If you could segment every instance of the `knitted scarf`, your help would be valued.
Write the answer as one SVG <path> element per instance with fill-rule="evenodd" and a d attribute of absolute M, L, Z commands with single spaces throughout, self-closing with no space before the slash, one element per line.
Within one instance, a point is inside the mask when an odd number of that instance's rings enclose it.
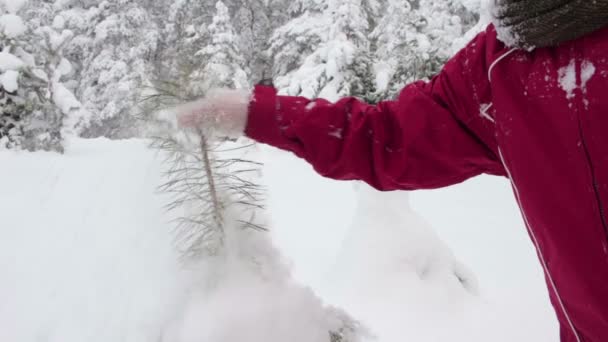
<path fill-rule="evenodd" d="M 555 46 L 567 41 L 576 39 L 603 27 L 608 25 L 608 0 L 495 0 L 494 7 L 492 11 L 493 20 L 501 39 L 511 46 L 529 49 L 539 47 Z"/>

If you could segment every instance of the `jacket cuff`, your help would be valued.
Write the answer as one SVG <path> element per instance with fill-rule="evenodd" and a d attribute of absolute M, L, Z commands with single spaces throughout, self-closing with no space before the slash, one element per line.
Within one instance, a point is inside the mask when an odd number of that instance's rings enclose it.
<path fill-rule="evenodd" d="M 259 142 L 270 144 L 281 140 L 282 134 L 280 129 L 279 120 L 277 116 L 277 90 L 269 86 L 259 85 L 254 88 L 252 99 L 249 108 L 249 112 L 245 132 L 247 136 Z"/>

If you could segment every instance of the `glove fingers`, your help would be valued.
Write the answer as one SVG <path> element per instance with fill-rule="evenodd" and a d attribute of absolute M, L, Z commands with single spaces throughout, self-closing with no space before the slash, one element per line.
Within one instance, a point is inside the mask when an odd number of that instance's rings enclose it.
<path fill-rule="evenodd" d="M 203 123 L 205 115 L 209 112 L 209 106 L 206 101 L 202 99 L 179 106 L 175 110 L 177 118 L 178 125 L 183 128 L 198 128 Z"/>

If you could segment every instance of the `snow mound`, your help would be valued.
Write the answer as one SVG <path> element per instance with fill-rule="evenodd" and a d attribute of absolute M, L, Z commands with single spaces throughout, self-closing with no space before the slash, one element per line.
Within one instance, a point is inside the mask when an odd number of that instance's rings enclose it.
<path fill-rule="evenodd" d="M 121 141 L 73 139 L 66 142 L 66 154 L 0 151 L 2 169 L 0 205 L 3 209 L 3 223 L 0 228 L 0 274 L 11 282 L 0 282 L 0 340 L 17 342 L 52 341 L 74 342 L 79 341 L 179 342 L 210 341 L 217 342 L 264 341 L 325 342 L 330 340 L 330 332 L 343 333 L 344 341 L 357 342 L 361 328 L 343 311 L 328 306 L 311 290 L 291 280 L 290 270 L 272 244 L 269 233 L 243 229 L 235 222 L 226 224 L 231 228 L 226 234 L 227 253 L 192 264 L 182 263 L 173 243 L 174 215 L 162 209 L 172 198 L 157 192 L 163 166 L 157 152 L 147 149 L 146 142 L 134 140 Z"/>
<path fill-rule="evenodd" d="M 0 75 L 0 84 L 4 90 L 5 90 L 10 93 L 15 92 L 18 88 L 18 81 L 19 73 L 13 70 L 9 70 Z"/>
<path fill-rule="evenodd" d="M 19 36 L 24 34 L 27 29 L 23 21 L 19 16 L 12 14 L 5 14 L 0 16 L 0 31 L 2 31 L 5 36 L 11 39 Z"/>
<path fill-rule="evenodd" d="M 0 5 L 4 5 L 5 8 L 11 13 L 15 13 L 19 11 L 25 4 L 28 0 L 0 0 Z"/>
<path fill-rule="evenodd" d="M 373 288 L 378 286 L 377 279 L 385 279 L 389 276 L 412 276 L 419 281 L 429 284 L 434 282 L 450 288 L 464 295 L 466 293 L 474 295 L 478 292 L 476 279 L 454 256 L 445 243 L 439 239 L 432 228 L 420 217 L 409 208 L 409 194 L 404 192 L 380 193 L 364 184 L 360 184 L 357 191 L 358 203 L 352 225 L 342 246 L 342 251 L 335 268 L 338 273 L 347 272 L 351 275 L 338 274 L 337 278 L 352 281 L 361 286 L 373 278 Z M 395 269 L 403 270 L 398 274 L 393 273 Z"/>
<path fill-rule="evenodd" d="M 112 142 L 104 139 L 67 141 L 66 155 L 45 152 L 27 153 L 0 151 L 1 179 L 0 205 L 3 219 L 0 228 L 0 273 L 5 281 L 0 281 L 0 340 L 19 342 L 48 341 L 74 342 L 78 341 L 97 342 L 116 341 L 145 342 L 157 340 L 181 292 L 184 281 L 173 247 L 169 222 L 172 218 L 162 208 L 167 199 L 155 192 L 160 180 L 159 165 L 154 152 L 146 149 L 143 141 Z"/>
<path fill-rule="evenodd" d="M 217 283 L 213 291 L 205 291 L 203 287 L 191 295 L 185 305 L 182 315 L 176 320 L 163 341 L 196 342 L 204 341 L 225 342 L 278 342 L 282 341 L 305 342 L 325 342 L 330 340 L 329 330 L 337 332 L 349 321 L 346 314 L 335 309 L 327 308 L 323 303 L 312 291 L 294 283 L 280 283 L 261 279 L 254 275 L 239 272 L 231 274 L 229 278 Z M 357 341 L 351 337 L 349 341 Z"/>
<path fill-rule="evenodd" d="M 264 174 L 269 181 L 269 209 L 276 224 L 273 233 L 277 245 L 293 262 L 292 266 L 298 279 L 314 288 L 328 303 L 337 305 L 359 320 L 379 342 L 407 341 L 426 342 L 446 341 L 467 342 L 557 341 L 559 337 L 558 325 L 549 300 L 542 271 L 515 202 L 508 180 L 495 177 L 484 176 L 450 188 L 410 193 L 411 210 L 405 193 L 378 193 L 364 187 L 357 190 L 348 182 L 337 182 L 320 177 L 303 161 L 274 149 L 266 149 Z"/>
<path fill-rule="evenodd" d="M 442 340 L 454 332 L 432 332 L 432 322 L 450 321 L 449 316 L 479 301 L 477 279 L 461 262 L 457 261 L 450 249 L 443 243 L 426 222 L 409 208 L 408 192 L 380 193 L 361 183 L 357 190 L 358 206 L 329 281 L 336 290 L 329 296 L 363 320 L 383 342 L 396 342 L 406 340 L 415 340 L 424 335 Z M 400 312 L 399 320 L 386 319 L 385 311 Z M 403 327 L 406 322 L 417 322 L 415 326 Z"/>
<path fill-rule="evenodd" d="M 21 59 L 14 55 L 8 52 L 3 51 L 1 52 L 0 53 L 0 71 L 5 72 L 3 71 L 12 70 L 18 70 L 21 68 L 25 66 L 25 64 Z"/>
<path fill-rule="evenodd" d="M 268 206 L 273 218 L 272 242 L 266 234 L 231 240 L 242 245 L 239 250 L 257 249 L 258 261 L 269 258 L 277 264 L 260 274 L 243 267 L 241 254 L 184 268 L 173 245 L 173 214 L 162 209 L 170 199 L 156 190 L 161 181 L 161 158 L 141 140 L 120 141 L 68 139 L 65 154 L 0 151 L 0 205 L 3 219 L 0 228 L 0 276 L 11 281 L 0 282 L 0 341 L 99 342 L 114 341 L 147 342 L 319 341 L 327 337 L 327 330 L 345 324 L 346 314 L 325 304 L 339 304 L 367 327 L 378 342 L 407 341 L 547 341 L 559 339 L 556 321 L 551 310 L 541 272 L 507 184 L 488 177 L 469 185 L 433 192 L 416 193 L 411 203 L 429 218 L 458 256 L 475 271 L 480 284 L 477 290 L 476 281 L 434 233 L 408 207 L 405 193 L 379 194 L 363 187 L 354 197 L 351 185 L 319 178 L 308 165 L 283 152 L 264 151 L 268 163 L 264 170 L 272 197 Z M 279 260 L 271 242 L 293 261 Z M 290 278 L 291 271 L 301 282 L 312 285 L 313 291 Z"/>

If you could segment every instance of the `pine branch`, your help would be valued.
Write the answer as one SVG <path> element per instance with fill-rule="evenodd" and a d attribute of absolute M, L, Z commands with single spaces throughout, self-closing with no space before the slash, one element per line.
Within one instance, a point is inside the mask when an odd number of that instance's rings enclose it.
<path fill-rule="evenodd" d="M 201 130 L 198 130 L 200 141 L 200 151 L 202 156 L 202 160 L 211 199 L 211 203 L 213 208 L 213 220 L 217 227 L 223 230 L 223 219 L 222 215 L 223 209 L 220 202 L 218 198 L 218 194 L 215 182 L 215 176 L 212 169 L 211 161 L 209 155 L 209 147 L 206 139 Z"/>
<path fill-rule="evenodd" d="M 263 200 L 265 194 L 263 187 L 255 182 L 261 163 L 241 157 L 253 144 L 233 147 L 226 142 L 210 141 L 200 129 L 194 133 L 174 132 L 168 129 L 166 136 L 154 137 L 152 146 L 162 151 L 166 168 L 163 174 L 166 180 L 158 189 L 169 196 L 170 200 L 165 209 L 171 211 L 187 209 L 185 214 L 175 220 L 176 228 L 175 236 L 176 244 L 181 252 L 183 260 L 198 259 L 208 256 L 217 256 L 223 251 L 228 219 L 226 215 L 229 208 L 232 216 L 237 215 L 236 221 L 232 221 L 242 228 L 264 233 L 267 229 L 256 220 L 264 209 Z"/>

